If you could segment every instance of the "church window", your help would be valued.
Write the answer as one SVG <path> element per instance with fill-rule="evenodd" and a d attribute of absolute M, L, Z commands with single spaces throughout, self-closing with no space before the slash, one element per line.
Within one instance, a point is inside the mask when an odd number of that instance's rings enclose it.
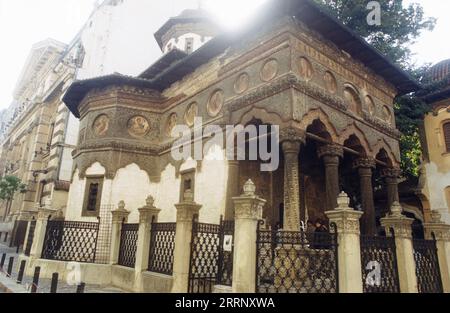
<path fill-rule="evenodd" d="M 185 52 L 188 53 L 189 53 L 193 52 L 194 40 L 194 38 L 190 37 L 191 38 L 186 38 Z"/>
<path fill-rule="evenodd" d="M 102 193 L 103 181 L 103 177 L 92 177 L 87 179 L 85 194 L 85 199 L 83 209 L 83 216 L 98 216 L 100 208 L 101 197 Z"/>
<path fill-rule="evenodd" d="M 180 201 L 184 201 L 184 193 L 188 190 L 192 191 L 193 194 L 195 191 L 195 171 L 193 168 L 192 170 L 188 170 L 181 173 L 181 184 L 180 197 Z"/>

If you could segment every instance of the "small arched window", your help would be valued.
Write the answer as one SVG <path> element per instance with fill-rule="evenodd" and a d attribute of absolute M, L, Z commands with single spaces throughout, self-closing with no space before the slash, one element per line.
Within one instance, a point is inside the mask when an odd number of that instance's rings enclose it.
<path fill-rule="evenodd" d="M 446 148 L 446 152 L 450 153 L 450 121 L 448 121 L 444 123 L 443 128 L 444 139 Z"/>

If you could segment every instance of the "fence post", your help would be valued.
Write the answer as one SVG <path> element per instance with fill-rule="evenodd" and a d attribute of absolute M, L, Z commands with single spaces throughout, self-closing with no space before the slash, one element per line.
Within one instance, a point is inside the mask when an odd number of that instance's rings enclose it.
<path fill-rule="evenodd" d="M 111 244 L 110 264 L 118 264 L 120 246 L 121 236 L 122 223 L 127 222 L 130 212 L 125 209 L 125 201 L 120 201 L 117 209 L 111 212 L 112 216 Z"/>
<path fill-rule="evenodd" d="M 424 224 L 425 232 L 427 239 L 433 239 L 433 234 L 436 241 L 437 252 L 438 256 L 442 285 L 444 293 L 450 293 L 450 225 L 449 225 L 441 221 L 441 215 L 438 210 L 431 213 L 432 222 Z"/>
<path fill-rule="evenodd" d="M 412 239 L 412 231 L 411 226 L 413 222 L 413 218 L 408 218 L 402 214 L 403 210 L 399 202 L 394 202 L 389 213 L 388 213 L 386 217 L 381 219 L 381 224 L 386 230 L 386 234 L 389 235 L 392 228 L 394 232 L 396 248 L 398 273 L 399 275 L 400 291 L 403 293 L 418 293 L 418 288 L 414 255 L 414 251 Z"/>
<path fill-rule="evenodd" d="M 151 196 L 149 196 L 146 201 L 146 206 L 139 209 L 139 226 L 137 246 L 136 256 L 135 271 L 136 277 L 135 281 L 136 283 L 135 288 L 140 290 L 141 277 L 141 273 L 147 270 L 149 265 L 149 255 L 151 236 L 151 226 L 152 222 L 157 222 L 159 213 L 161 210 L 154 206 L 154 198 Z"/>
<path fill-rule="evenodd" d="M 346 193 L 342 192 L 337 199 L 338 207 L 331 211 L 325 212 L 331 223 L 336 224 L 337 237 L 338 241 L 338 259 L 339 293 L 363 293 L 362 270 L 360 238 L 360 222 L 363 212 L 357 211 L 349 207 L 350 199 Z"/>
<path fill-rule="evenodd" d="M 255 194 L 256 188 L 255 184 L 249 179 L 244 186 L 244 193 L 239 197 L 233 197 L 235 209 L 235 234 L 234 245 L 233 274 L 232 293 L 255 293 L 257 255 L 256 257 L 256 246 L 258 221 L 262 219 L 262 209 L 266 201 Z"/>
<path fill-rule="evenodd" d="M 31 249 L 30 255 L 33 259 L 37 259 L 41 258 L 42 253 L 44 245 L 45 236 L 46 234 L 47 224 L 49 219 L 56 211 L 48 207 L 39 207 L 35 230 L 34 238 L 33 243 Z"/>
<path fill-rule="evenodd" d="M 199 214 L 199 212 L 202 206 L 195 203 L 194 200 L 194 196 L 191 190 L 187 190 L 184 195 L 183 201 L 175 206 L 177 210 L 177 219 L 174 256 L 173 275 L 173 282 L 172 293 L 185 293 L 188 291 L 189 273 L 191 250 L 192 232 L 194 217 Z"/>

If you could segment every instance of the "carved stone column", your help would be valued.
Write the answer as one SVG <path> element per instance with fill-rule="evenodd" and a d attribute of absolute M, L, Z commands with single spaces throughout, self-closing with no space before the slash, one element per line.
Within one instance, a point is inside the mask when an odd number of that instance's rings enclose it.
<path fill-rule="evenodd" d="M 437 252 L 442 283 L 444 293 L 450 293 L 450 225 L 449 225 L 441 221 L 441 214 L 437 211 L 432 211 L 431 216 L 432 222 L 424 224 L 425 232 L 427 239 L 433 239 L 433 234 L 436 241 Z"/>
<path fill-rule="evenodd" d="M 337 227 L 338 247 L 339 292 L 343 293 L 363 293 L 361 263 L 360 240 L 360 230 L 359 221 L 363 213 L 355 210 L 349 207 L 350 200 L 346 194 L 342 192 L 337 199 L 338 207 L 331 211 L 325 212 L 331 223 L 335 223 Z"/>
<path fill-rule="evenodd" d="M 325 166 L 326 196 L 326 210 L 330 211 L 337 207 L 337 198 L 340 192 L 339 183 L 339 166 L 340 158 L 343 158 L 344 153 L 342 147 L 338 145 L 325 145 L 320 147 L 319 147 L 317 152 L 319 158 L 322 158 Z"/>
<path fill-rule="evenodd" d="M 234 211 L 233 198 L 239 195 L 239 160 L 228 160 L 228 175 L 227 194 L 226 207 L 224 216 L 225 220 L 232 220 L 234 217 Z"/>
<path fill-rule="evenodd" d="M 401 172 L 400 168 L 392 167 L 394 168 L 389 168 L 383 169 L 382 173 L 382 177 L 384 177 L 386 185 L 387 191 L 387 206 L 388 210 L 390 209 L 395 202 L 399 202 L 398 183 L 399 178 L 401 174 Z"/>
<path fill-rule="evenodd" d="M 111 212 L 112 216 L 111 244 L 110 260 L 110 264 L 118 264 L 120 246 L 122 223 L 127 222 L 130 212 L 125 209 L 125 201 L 120 201 L 117 209 Z"/>
<path fill-rule="evenodd" d="M 390 235 L 390 229 L 394 229 L 397 259 L 397 263 L 400 285 L 400 291 L 403 293 L 418 293 L 416 271 L 412 238 L 412 231 L 411 226 L 413 222 L 413 219 L 405 217 L 402 213 L 402 208 L 398 202 L 394 202 L 391 208 L 391 212 L 384 218 L 381 221 L 382 226 L 386 228 L 386 233 Z"/>
<path fill-rule="evenodd" d="M 372 175 L 372 171 L 376 166 L 375 160 L 371 158 L 358 158 L 354 163 L 354 168 L 358 170 L 358 172 L 360 179 L 360 190 L 362 202 L 362 206 L 364 214 L 362 218 L 363 231 L 368 235 L 374 236 L 377 233 L 376 224 L 375 208 L 373 196 Z"/>
<path fill-rule="evenodd" d="M 284 157 L 284 222 L 283 229 L 287 231 L 298 231 L 300 228 L 300 196 L 299 175 L 300 177 L 299 168 L 299 156 L 301 144 L 305 142 L 305 133 L 299 129 L 291 128 L 282 129 L 280 135 Z"/>
<path fill-rule="evenodd" d="M 149 196 L 146 201 L 146 206 L 139 209 L 139 226 L 138 235 L 136 256 L 135 271 L 136 276 L 135 283 L 135 287 L 138 291 L 142 291 L 143 287 L 141 284 L 141 273 L 148 270 L 149 264 L 149 258 L 151 235 L 151 226 L 153 222 L 157 222 L 160 211 L 162 211 L 154 206 L 154 198 L 151 196 Z"/>
<path fill-rule="evenodd" d="M 174 256 L 173 275 L 173 282 L 172 293 L 185 293 L 188 291 L 189 271 L 191 249 L 192 231 L 194 216 L 198 214 L 202 206 L 195 203 L 193 192 L 189 190 L 184 193 L 184 199 L 182 203 L 175 205 L 177 209 L 177 219 Z"/>
<path fill-rule="evenodd" d="M 235 293 L 255 293 L 255 277 L 257 229 L 258 222 L 262 217 L 262 209 L 266 201 L 260 198 L 255 195 L 256 187 L 250 179 L 244 186 L 244 194 L 239 197 L 233 198 L 235 205 L 235 228 L 233 280 L 232 291 Z"/>

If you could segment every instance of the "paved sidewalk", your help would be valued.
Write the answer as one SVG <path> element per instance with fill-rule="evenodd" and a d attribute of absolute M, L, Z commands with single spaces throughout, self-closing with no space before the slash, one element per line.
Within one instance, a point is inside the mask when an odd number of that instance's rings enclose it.
<path fill-rule="evenodd" d="M 15 248 L 10 248 L 0 243 L 0 259 L 3 253 L 7 253 L 7 255 L 3 269 L 0 269 L 0 293 L 4 292 L 9 293 L 28 293 L 31 291 L 32 277 L 28 276 L 24 276 L 22 284 L 17 284 L 18 270 L 19 266 L 18 262 L 19 258 Z M 117 288 L 108 286 L 92 285 L 86 285 L 85 289 L 85 293 L 125 293 L 127 292 Z M 76 293 L 77 286 L 68 285 L 65 281 L 59 279 L 57 293 Z M 46 279 L 40 278 L 37 293 L 50 293 L 51 279 Z M 14 257 L 14 265 L 11 277 L 8 277 L 7 270 L 10 257 Z"/>

